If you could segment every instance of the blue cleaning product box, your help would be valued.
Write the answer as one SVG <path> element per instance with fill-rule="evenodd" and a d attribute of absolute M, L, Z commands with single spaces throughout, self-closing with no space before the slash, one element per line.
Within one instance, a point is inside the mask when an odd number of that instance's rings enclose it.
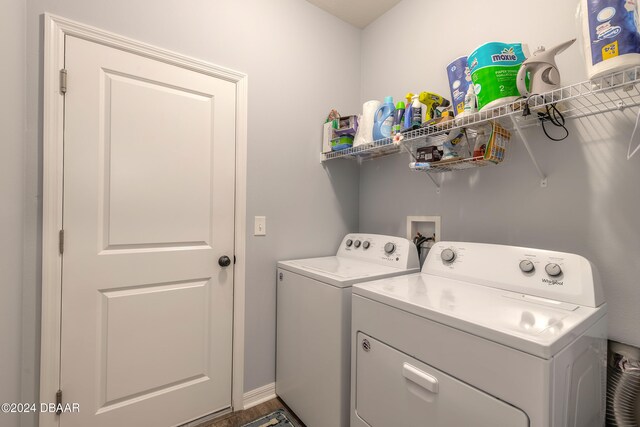
<path fill-rule="evenodd" d="M 467 56 L 462 56 L 451 62 L 447 67 L 447 72 L 454 116 L 464 111 L 464 106 L 465 96 L 471 82 L 471 77 L 468 66 Z"/>

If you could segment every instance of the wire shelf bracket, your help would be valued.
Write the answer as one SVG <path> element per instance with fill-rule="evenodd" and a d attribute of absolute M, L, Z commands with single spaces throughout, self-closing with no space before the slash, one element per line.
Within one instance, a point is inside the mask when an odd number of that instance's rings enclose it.
<path fill-rule="evenodd" d="M 542 170 L 535 157 L 532 150 L 527 138 L 523 132 L 517 120 L 514 115 L 511 115 L 510 118 L 513 125 L 520 138 L 523 143 L 540 179 L 540 186 L 545 189 L 548 185 L 548 179 L 546 175 Z"/>
<path fill-rule="evenodd" d="M 441 190 L 441 184 L 438 183 L 432 174 L 426 174 L 431 180 L 436 188 L 436 193 L 439 194 L 440 194 Z"/>

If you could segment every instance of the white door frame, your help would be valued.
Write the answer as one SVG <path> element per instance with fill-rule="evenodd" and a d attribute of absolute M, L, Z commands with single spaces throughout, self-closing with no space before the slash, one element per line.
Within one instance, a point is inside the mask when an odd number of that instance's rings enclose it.
<path fill-rule="evenodd" d="M 63 147 L 64 97 L 60 90 L 60 70 L 64 68 L 64 41 L 66 35 L 73 36 L 229 81 L 236 84 L 236 117 L 235 248 L 236 263 L 234 267 L 233 325 L 232 408 L 243 408 L 244 352 L 244 311 L 245 289 L 246 186 L 248 77 L 244 74 L 130 39 L 53 15 L 45 13 L 44 32 L 44 105 L 43 128 L 43 230 L 40 395 L 40 402 L 54 402 L 60 379 L 61 309 L 62 281 L 62 258 L 59 252 L 59 232 L 62 228 L 63 184 Z M 59 425 L 59 417 L 52 413 L 40 413 L 40 427 L 53 427 Z M 73 86 L 73 76 L 69 76 L 69 84 Z"/>

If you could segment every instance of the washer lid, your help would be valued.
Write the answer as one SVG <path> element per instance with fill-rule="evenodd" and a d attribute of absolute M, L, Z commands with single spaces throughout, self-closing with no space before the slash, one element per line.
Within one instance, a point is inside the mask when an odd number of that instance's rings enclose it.
<path fill-rule="evenodd" d="M 407 270 L 355 259 L 338 256 L 328 256 L 330 257 L 313 258 L 278 262 L 278 267 L 287 270 L 298 273 L 311 278 L 340 287 L 345 287 L 350 286 L 355 283 L 403 274 L 411 272 L 418 272 L 417 268 Z"/>
<path fill-rule="evenodd" d="M 353 293 L 375 300 L 414 314 L 546 359 L 550 358 L 581 334 L 606 313 L 606 304 L 594 308 L 536 297 L 423 273 L 419 273 L 368 282 L 354 286 Z"/>

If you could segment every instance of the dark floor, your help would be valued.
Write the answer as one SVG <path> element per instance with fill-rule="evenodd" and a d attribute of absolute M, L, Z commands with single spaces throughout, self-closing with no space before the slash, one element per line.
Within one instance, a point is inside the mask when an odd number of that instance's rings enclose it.
<path fill-rule="evenodd" d="M 275 398 L 254 407 L 244 410 L 237 411 L 222 417 L 219 419 L 202 424 L 198 427 L 239 427 L 279 409 L 284 409 L 287 416 L 293 424 L 300 427 L 304 427 L 304 425 L 286 406 L 279 398 Z"/>

